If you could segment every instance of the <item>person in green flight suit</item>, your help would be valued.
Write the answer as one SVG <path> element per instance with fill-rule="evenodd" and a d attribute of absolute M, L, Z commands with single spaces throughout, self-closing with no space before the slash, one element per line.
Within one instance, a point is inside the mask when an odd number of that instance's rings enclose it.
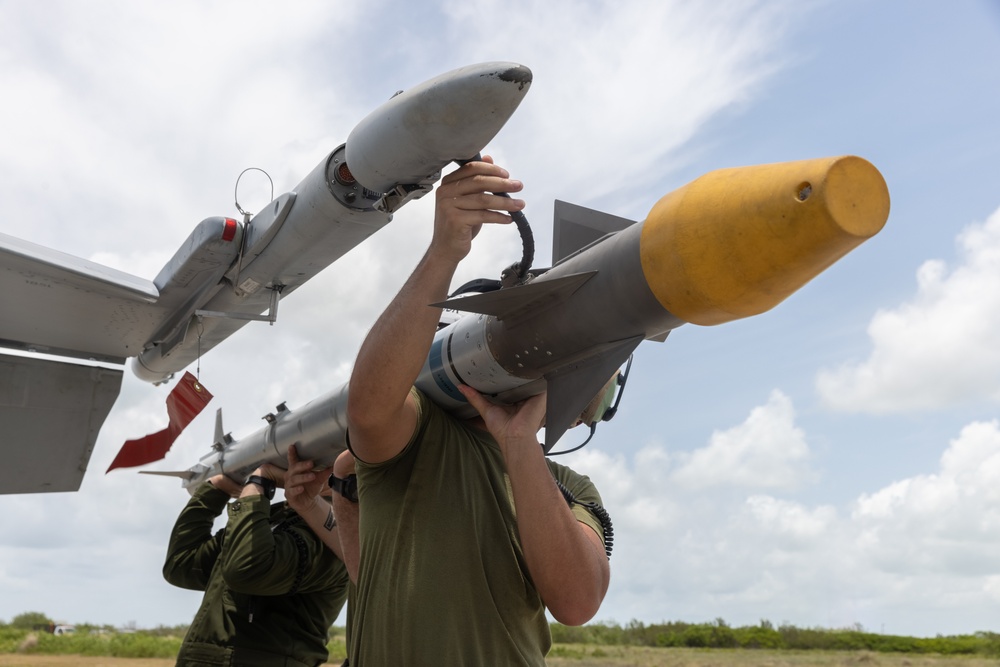
<path fill-rule="evenodd" d="M 348 574 L 335 539 L 325 545 L 286 502 L 271 503 L 275 488 L 284 486 L 285 476 L 313 469 L 312 461 L 296 461 L 287 472 L 267 463 L 258 468 L 242 486 L 224 475 L 216 475 L 198 487 L 179 516 L 171 534 L 162 574 L 169 583 L 182 588 L 204 591 L 202 602 L 183 642 L 176 665 L 194 667 L 227 665 L 254 666 L 313 667 L 327 662 L 328 630 L 343 608 L 348 592 Z M 225 527 L 212 535 L 213 521 L 226 509 L 229 518 Z M 332 516 L 328 531 L 336 531 L 336 523 Z"/>

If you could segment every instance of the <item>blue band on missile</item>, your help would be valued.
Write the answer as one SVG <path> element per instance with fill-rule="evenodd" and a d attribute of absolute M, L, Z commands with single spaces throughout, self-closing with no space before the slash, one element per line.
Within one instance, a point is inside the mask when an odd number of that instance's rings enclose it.
<path fill-rule="evenodd" d="M 430 371 L 436 385 L 444 394 L 459 402 L 463 403 L 468 402 L 448 376 L 444 368 L 443 339 L 438 338 L 432 344 L 428 360 Z"/>

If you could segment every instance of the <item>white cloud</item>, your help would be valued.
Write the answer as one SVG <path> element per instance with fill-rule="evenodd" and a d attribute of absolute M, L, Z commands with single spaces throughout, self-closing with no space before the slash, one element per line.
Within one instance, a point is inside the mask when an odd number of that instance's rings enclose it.
<path fill-rule="evenodd" d="M 997 421 L 969 423 L 950 444 L 941 457 L 939 471 L 898 481 L 874 493 L 861 495 L 851 516 L 863 538 L 860 543 L 861 551 L 883 570 L 896 573 L 943 572 L 968 576 L 994 572 L 1000 555 L 1000 428 Z M 914 549 L 914 540 L 920 544 Z"/>
<path fill-rule="evenodd" d="M 985 222 L 967 227 L 957 238 L 959 254 L 957 265 L 951 272 L 942 260 L 929 260 L 917 271 L 917 293 L 911 300 L 893 309 L 881 309 L 873 318 L 868 328 L 873 350 L 867 360 L 820 371 L 815 384 L 824 402 L 837 410 L 877 413 L 940 408 L 961 403 L 1000 399 L 1000 350 L 996 333 L 1000 328 L 1000 210 L 996 210 Z"/>
<path fill-rule="evenodd" d="M 806 466 L 809 452 L 803 431 L 794 425 L 794 410 L 790 399 L 780 391 L 774 390 L 766 405 L 755 408 L 743 424 L 727 430 L 714 432 L 707 447 L 679 456 L 679 466 L 672 476 L 672 481 L 686 489 L 701 489 L 717 486 L 725 486 L 752 489 L 792 490 L 813 479 Z"/>
<path fill-rule="evenodd" d="M 722 493 L 712 486 L 671 484 L 686 464 L 662 446 L 649 446 L 630 459 L 597 451 L 583 452 L 571 465 L 587 472 L 597 483 L 616 526 L 617 541 L 612 561 L 613 584 L 604 610 L 627 610 L 631 617 L 651 622 L 662 620 L 712 621 L 723 608 L 728 623 L 753 624 L 762 618 L 804 626 L 845 627 L 858 623 L 876 630 L 884 622 L 913 634 L 947 632 L 951 626 L 941 615 L 989 618 L 1000 594 L 996 564 L 1000 557 L 1000 424 L 994 421 L 970 423 L 944 450 L 937 470 L 895 482 L 858 498 L 846 510 L 755 492 L 737 478 L 735 493 Z M 741 433 L 745 443 L 754 437 L 766 438 L 769 431 L 747 428 L 766 412 L 788 412 L 787 400 L 776 391 L 767 405 L 753 409 L 747 421 L 725 433 Z M 711 452 L 713 461 L 725 461 L 718 433 L 689 457 L 694 461 Z M 795 452 L 789 452 L 788 460 L 774 463 L 793 467 L 801 464 Z M 661 593 L 654 599 L 639 592 L 653 584 Z M 730 480 L 731 470 L 719 462 L 720 480 Z M 986 628 L 955 627 L 954 632 Z M 930 620 L 924 610 L 935 609 Z"/>
<path fill-rule="evenodd" d="M 587 200 L 617 196 L 666 177 L 671 169 L 680 168 L 677 152 L 715 113 L 747 101 L 783 63 L 777 45 L 791 22 L 801 17 L 802 5 L 783 2 L 725 1 L 706 6 L 673 2 L 629 3 L 595 0 L 581 4 L 572 0 L 498 2 L 481 1 L 446 2 L 455 38 L 467 41 L 467 50 L 485 60 L 514 59 L 533 68 L 533 87 L 511 125 L 520 137 L 531 137 L 517 152 L 521 159 L 510 168 L 526 181 L 530 194 L 548 199 L 554 191 L 586 205 Z M 621 201 L 640 208 L 620 214 L 643 217 L 655 201 L 635 202 L 626 196 Z M 529 159 L 524 159 L 524 147 L 530 147 Z"/>

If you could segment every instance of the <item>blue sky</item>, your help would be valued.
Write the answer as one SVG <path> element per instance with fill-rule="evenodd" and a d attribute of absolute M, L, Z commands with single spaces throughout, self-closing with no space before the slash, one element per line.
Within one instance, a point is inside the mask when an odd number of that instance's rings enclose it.
<path fill-rule="evenodd" d="M 683 326 L 664 343 L 642 343 L 619 415 L 567 462 L 596 480 L 617 528 L 611 588 L 598 620 L 771 622 L 927 635 L 996 630 L 1000 622 L 1000 345 L 1000 67 L 1000 4 L 989 0 L 661 2 L 416 2 L 213 3 L 0 2 L 0 169 L 1 231 L 152 279 L 197 222 L 210 215 L 233 215 L 234 179 L 248 165 L 267 169 L 278 193 L 290 189 L 370 111 L 394 92 L 464 64 L 493 60 L 522 62 L 534 71 L 533 89 L 488 151 L 521 180 L 541 259 L 549 256 L 552 201 L 556 197 L 639 221 L 662 195 L 713 169 L 845 154 L 861 155 L 881 169 L 892 196 L 892 212 L 884 230 L 769 313 L 716 327 Z M 198 594 L 171 588 L 159 577 L 167 534 L 187 495 L 172 481 L 121 471 L 102 475 L 122 441 L 162 428 L 166 392 L 126 375 L 121 397 L 106 423 L 80 493 L 0 497 L 0 620 L 34 609 L 61 620 L 147 626 L 188 622 L 197 606 Z M 293 408 L 344 382 L 364 333 L 415 264 L 430 235 L 430 197 L 403 208 L 391 225 L 284 301 L 277 326 L 250 326 L 201 361 L 201 378 L 217 397 L 156 469 L 189 468 L 209 448 L 214 408 L 222 407 L 233 435 L 249 434 L 281 400 Z M 493 276 L 519 256 L 517 235 L 502 229 L 486 231 L 455 280 Z M 249 186 L 246 207 L 262 207 L 269 197 Z"/>

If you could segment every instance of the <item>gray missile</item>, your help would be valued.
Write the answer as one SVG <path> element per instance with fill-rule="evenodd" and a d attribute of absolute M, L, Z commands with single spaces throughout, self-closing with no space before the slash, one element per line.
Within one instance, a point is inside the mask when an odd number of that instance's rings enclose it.
<path fill-rule="evenodd" d="M 768 311 L 883 227 L 889 214 L 889 193 L 879 170 L 861 158 L 848 156 L 713 171 L 661 198 L 642 223 L 635 223 L 567 204 L 557 209 L 557 226 L 573 230 L 592 229 L 593 243 L 559 260 L 553 268 L 528 283 L 508 289 L 456 299 L 437 305 L 480 315 L 460 319 L 437 335 L 418 386 L 445 408 L 466 415 L 473 414 L 456 387 L 463 382 L 506 403 L 547 390 L 545 447 L 548 452 L 642 340 L 664 341 L 671 330 L 683 324 L 715 325 Z"/>
<path fill-rule="evenodd" d="M 475 414 L 456 388 L 463 382 L 501 402 L 512 402 L 547 390 L 546 451 L 557 441 L 614 372 L 643 340 L 664 341 L 671 330 L 683 324 L 714 325 L 759 314 L 771 309 L 884 226 L 889 212 L 889 194 L 884 180 L 875 167 L 861 158 L 850 156 L 713 171 L 662 198 L 641 223 L 557 201 L 552 268 L 522 285 L 432 305 L 469 312 L 437 333 L 416 384 L 441 406 L 462 417 Z M 237 442 L 217 428 L 215 450 L 192 469 L 178 473 L 189 489 L 220 471 L 240 479 L 265 460 L 284 467 L 289 446 L 294 443 L 302 455 L 326 466 L 346 447 L 347 385 L 294 411 L 281 406 L 265 428 Z"/>
<path fill-rule="evenodd" d="M 213 217 L 203 222 L 153 281 L 165 305 L 174 293 L 176 304 L 169 309 L 131 365 L 138 378 L 160 383 L 227 338 L 251 320 L 275 320 L 278 302 L 391 221 L 394 211 L 431 190 L 443 167 L 454 160 L 472 157 L 482 150 L 496 135 L 516 109 L 532 83 L 529 68 L 508 62 L 488 62 L 451 71 L 397 94 L 360 121 L 343 144 L 330 153 L 290 192 L 280 195 L 246 222 Z"/>
<path fill-rule="evenodd" d="M 515 63 L 489 62 L 453 70 L 390 98 L 356 126 L 345 143 L 328 154 L 293 190 L 277 197 L 254 216 L 244 212 L 241 220 L 220 216 L 203 219 L 152 281 L 0 233 L 0 346 L 30 354 L 0 354 L 0 419 L 5 425 L 8 466 L 0 470 L 0 494 L 78 490 L 101 428 L 119 393 L 127 359 L 140 380 L 164 382 L 253 320 L 276 321 L 278 302 L 384 226 L 400 207 L 430 191 L 442 168 L 453 160 L 471 158 L 484 149 L 517 108 L 531 84 L 531 71 Z M 113 366 L 94 368 L 91 361 Z"/>

